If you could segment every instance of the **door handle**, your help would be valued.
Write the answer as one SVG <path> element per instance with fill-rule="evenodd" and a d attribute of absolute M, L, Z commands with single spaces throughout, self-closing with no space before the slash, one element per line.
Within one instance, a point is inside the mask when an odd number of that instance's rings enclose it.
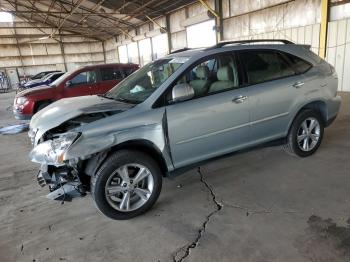
<path fill-rule="evenodd" d="M 237 104 L 242 103 L 249 97 L 246 96 L 240 95 L 236 97 L 231 101 Z"/>
<path fill-rule="evenodd" d="M 298 88 L 304 85 L 304 82 L 299 81 L 295 83 L 294 82 L 293 87 Z"/>

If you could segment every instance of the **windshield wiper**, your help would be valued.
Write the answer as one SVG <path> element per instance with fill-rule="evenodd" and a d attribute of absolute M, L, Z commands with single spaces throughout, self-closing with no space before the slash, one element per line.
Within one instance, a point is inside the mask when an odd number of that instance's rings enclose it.
<path fill-rule="evenodd" d="M 135 101 L 120 97 L 114 99 L 117 101 L 124 102 L 124 103 L 137 104 L 137 102 Z"/>
<path fill-rule="evenodd" d="M 114 98 L 105 94 L 99 94 L 96 96 L 102 97 L 107 99 L 116 100 Z"/>
<path fill-rule="evenodd" d="M 125 103 L 135 104 L 139 103 L 132 100 L 129 100 L 125 98 L 120 97 L 116 98 L 111 96 L 109 96 L 105 94 L 100 95 L 102 94 L 98 95 L 98 96 L 113 100 Z"/>

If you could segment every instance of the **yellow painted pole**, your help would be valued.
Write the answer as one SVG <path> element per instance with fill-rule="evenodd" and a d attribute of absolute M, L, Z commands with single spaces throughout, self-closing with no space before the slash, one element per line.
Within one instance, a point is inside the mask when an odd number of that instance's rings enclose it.
<path fill-rule="evenodd" d="M 326 54 L 327 42 L 328 20 L 329 12 L 329 0 L 321 0 L 321 18 L 320 35 L 319 44 L 320 42 L 319 56 L 323 58 L 325 58 Z"/>
<path fill-rule="evenodd" d="M 159 23 L 147 15 L 145 15 L 147 19 L 160 28 L 160 30 L 164 31 L 162 32 L 167 32 L 167 29 L 163 28 Z"/>
<path fill-rule="evenodd" d="M 208 5 L 210 4 L 208 4 L 203 0 L 199 0 L 200 3 L 210 12 L 217 18 L 220 18 L 220 15 L 213 9 Z"/>

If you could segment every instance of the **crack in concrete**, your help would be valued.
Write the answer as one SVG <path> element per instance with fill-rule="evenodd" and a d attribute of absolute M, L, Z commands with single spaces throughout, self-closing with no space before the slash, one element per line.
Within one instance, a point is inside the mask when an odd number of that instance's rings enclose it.
<path fill-rule="evenodd" d="M 277 211 L 273 210 L 273 206 L 269 207 L 271 208 L 254 209 L 244 206 L 236 204 L 234 204 L 224 203 L 225 206 L 229 208 L 239 209 L 243 211 L 245 211 L 247 216 L 257 214 L 270 214 L 274 213 L 283 214 L 301 214 L 302 212 L 295 210 L 287 210 Z"/>
<path fill-rule="evenodd" d="M 257 214 L 268 214 L 272 213 L 271 207 L 270 209 L 264 209 L 258 210 L 252 209 L 248 207 L 243 206 L 235 204 L 231 204 L 225 203 L 225 206 L 232 208 L 239 209 L 245 211 L 247 216 Z"/>
<path fill-rule="evenodd" d="M 215 205 L 215 210 L 214 210 L 207 215 L 205 220 L 202 224 L 194 241 L 177 250 L 173 256 L 173 262 L 181 262 L 190 255 L 190 250 L 196 248 L 206 229 L 207 225 L 210 220 L 211 217 L 218 212 L 223 208 L 223 204 L 217 201 L 216 196 L 211 186 L 205 181 L 202 173 L 200 169 L 200 167 L 199 166 L 197 171 L 200 177 L 200 180 L 210 192 L 212 199 Z M 178 257 L 181 252 L 183 252 L 179 258 Z"/>

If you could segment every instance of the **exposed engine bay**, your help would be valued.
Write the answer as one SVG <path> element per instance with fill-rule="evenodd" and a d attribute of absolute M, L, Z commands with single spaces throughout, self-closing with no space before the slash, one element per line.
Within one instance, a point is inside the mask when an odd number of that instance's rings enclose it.
<path fill-rule="evenodd" d="M 84 168 L 81 161 L 70 160 L 59 166 L 42 164 L 37 176 L 37 181 L 41 187 L 48 185 L 50 192 L 46 197 L 52 200 L 67 201 L 71 201 L 71 198 L 85 196 L 87 191 L 89 191 L 90 177 L 84 173 Z M 38 144 L 48 141 L 52 141 L 58 138 L 63 134 L 71 131 L 84 125 L 98 120 L 111 115 L 108 111 L 99 113 L 84 114 L 65 122 L 59 126 L 48 131 L 41 137 Z"/>
<path fill-rule="evenodd" d="M 79 178 L 78 173 L 71 168 L 67 167 L 63 167 L 57 168 L 50 166 L 42 165 L 40 170 L 37 176 L 37 180 L 40 186 L 44 187 L 48 184 L 50 192 L 46 197 L 53 200 L 69 201 L 73 198 L 79 196 L 85 196 L 87 190 L 86 186 L 84 186 Z"/>

